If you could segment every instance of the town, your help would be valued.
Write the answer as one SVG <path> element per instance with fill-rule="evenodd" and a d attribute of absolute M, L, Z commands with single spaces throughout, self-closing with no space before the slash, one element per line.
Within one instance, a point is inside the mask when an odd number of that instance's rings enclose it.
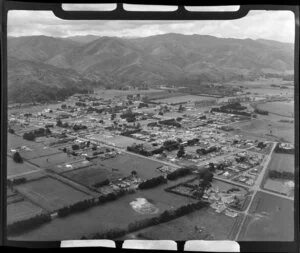
<path fill-rule="evenodd" d="M 47 233 L 49 239 L 88 238 L 138 238 L 163 239 L 162 232 L 154 233 L 155 226 L 164 226 L 163 231 L 169 231 L 175 223 L 189 214 L 195 220 L 196 228 L 195 239 L 241 239 L 247 232 L 247 226 L 254 220 L 261 199 L 278 198 L 283 201 L 280 205 L 285 205 L 285 201 L 293 200 L 294 188 L 293 157 L 294 147 L 292 142 L 283 141 L 276 137 L 275 130 L 270 127 L 263 138 L 239 131 L 242 125 L 262 118 L 271 117 L 268 111 L 256 106 L 261 104 L 290 102 L 292 97 L 277 95 L 254 94 L 245 89 L 237 88 L 231 96 L 180 93 L 176 88 L 161 87 L 155 92 L 133 89 L 123 91 L 99 90 L 89 94 L 76 94 L 63 101 L 48 105 L 10 105 L 8 112 L 7 187 L 8 233 L 11 238 L 37 239 Z M 279 156 L 289 156 L 288 165 L 284 164 L 281 171 L 271 168 L 272 162 Z M 177 239 L 184 235 L 176 227 L 172 233 Z M 86 225 L 75 228 L 71 225 L 76 219 Z M 70 225 L 70 231 L 65 235 L 62 228 Z M 225 225 L 221 230 L 216 227 L 219 222 Z M 186 221 L 184 231 L 191 229 Z M 206 218 L 210 221 L 210 225 L 203 223 Z M 119 217 L 118 212 L 124 213 L 124 217 Z M 287 126 L 291 123 L 281 123 Z"/>

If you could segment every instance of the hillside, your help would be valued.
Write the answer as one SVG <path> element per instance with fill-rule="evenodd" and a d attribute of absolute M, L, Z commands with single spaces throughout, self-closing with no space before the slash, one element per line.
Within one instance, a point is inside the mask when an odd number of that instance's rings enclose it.
<path fill-rule="evenodd" d="M 23 103 L 24 102 L 44 102 L 54 100 L 60 100 L 77 92 L 86 92 L 91 88 L 93 84 L 92 82 L 81 77 L 76 71 L 69 69 L 60 69 L 53 66 L 42 63 L 38 63 L 27 60 L 21 60 L 10 57 L 8 59 L 8 100 L 11 102 Z"/>
<path fill-rule="evenodd" d="M 42 36 L 21 37 L 8 39 L 8 57 L 21 60 L 19 65 L 15 63 L 11 65 L 14 71 L 10 71 L 9 80 L 15 87 L 29 85 L 34 80 L 41 85 L 45 85 L 49 87 L 56 87 L 59 82 L 61 87 L 68 88 L 73 79 L 75 84 L 82 80 L 88 80 L 92 83 L 98 83 L 112 87 L 118 87 L 126 85 L 140 86 L 145 85 L 168 84 L 181 85 L 191 82 L 218 82 L 234 80 L 252 80 L 267 73 L 279 73 L 288 72 L 293 69 L 293 44 L 267 40 L 237 39 L 227 39 L 204 35 L 185 35 L 173 33 L 140 38 L 97 37 L 92 35 L 84 36 L 75 36 L 67 38 L 57 38 Z M 24 74 L 30 68 L 31 77 L 22 79 L 19 84 L 17 77 Z M 42 79 L 39 75 L 40 71 L 45 74 Z M 44 69 L 51 69 L 48 75 Z"/>

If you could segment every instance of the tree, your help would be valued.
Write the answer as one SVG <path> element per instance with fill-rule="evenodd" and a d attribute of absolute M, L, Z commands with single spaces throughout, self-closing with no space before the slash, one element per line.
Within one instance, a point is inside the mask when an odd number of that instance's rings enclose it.
<path fill-rule="evenodd" d="M 13 160 L 17 163 L 23 163 L 23 159 L 19 153 L 20 152 L 15 152 L 13 156 Z"/>
<path fill-rule="evenodd" d="M 62 126 L 62 122 L 59 118 L 56 123 L 57 126 L 60 127 Z"/>
<path fill-rule="evenodd" d="M 184 141 L 182 139 L 178 137 L 177 140 L 178 143 L 182 143 Z"/>
<path fill-rule="evenodd" d="M 53 133 L 51 131 L 51 130 L 47 127 L 46 126 L 45 131 L 46 135 Z"/>
<path fill-rule="evenodd" d="M 131 175 L 135 177 L 136 175 L 137 177 L 137 173 L 136 170 L 132 170 L 131 173 Z"/>
<path fill-rule="evenodd" d="M 147 103 L 150 101 L 149 97 L 148 96 L 144 96 L 142 99 L 142 102 Z"/>
<path fill-rule="evenodd" d="M 184 146 L 182 145 L 180 145 L 179 150 L 177 153 L 177 157 L 179 158 L 183 157 L 185 153 Z"/>
<path fill-rule="evenodd" d="M 23 139 L 29 140 L 30 141 L 34 141 L 35 140 L 35 136 L 33 132 L 31 131 L 27 133 L 24 133 L 23 135 Z"/>
<path fill-rule="evenodd" d="M 15 133 L 14 129 L 10 128 L 8 130 L 9 133 L 14 134 Z"/>
<path fill-rule="evenodd" d="M 209 170 L 204 174 L 203 179 L 202 185 L 204 189 L 210 187 L 211 185 L 211 184 L 213 177 L 213 173 Z"/>
<path fill-rule="evenodd" d="M 116 118 L 116 114 L 114 113 L 112 113 L 111 116 L 111 121 L 112 121 Z"/>
<path fill-rule="evenodd" d="M 182 105 L 181 103 L 178 109 L 178 112 L 183 112 L 185 109 Z"/>
<path fill-rule="evenodd" d="M 78 150 L 80 148 L 78 144 L 73 144 L 72 146 L 72 150 Z"/>

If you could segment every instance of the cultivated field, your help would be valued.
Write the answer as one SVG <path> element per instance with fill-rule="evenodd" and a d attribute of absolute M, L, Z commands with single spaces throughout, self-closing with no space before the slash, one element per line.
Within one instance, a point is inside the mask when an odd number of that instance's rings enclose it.
<path fill-rule="evenodd" d="M 41 208 L 26 200 L 22 200 L 24 201 L 20 201 L 12 203 L 7 205 L 7 223 L 8 225 L 16 221 L 28 219 L 28 218 L 36 216 L 38 214 L 42 213 L 43 211 Z"/>
<path fill-rule="evenodd" d="M 14 186 L 20 193 L 24 195 L 33 202 L 38 204 L 46 210 L 52 212 L 63 207 L 74 203 L 89 197 L 88 195 L 76 189 L 57 180 L 50 177 L 45 177 L 38 180 L 31 181 L 20 185 Z"/>
<path fill-rule="evenodd" d="M 294 238 L 294 201 L 289 200 L 262 192 L 258 192 L 255 197 L 254 201 L 252 203 L 250 210 L 251 215 L 247 217 L 240 234 L 238 241 L 292 241 Z"/>

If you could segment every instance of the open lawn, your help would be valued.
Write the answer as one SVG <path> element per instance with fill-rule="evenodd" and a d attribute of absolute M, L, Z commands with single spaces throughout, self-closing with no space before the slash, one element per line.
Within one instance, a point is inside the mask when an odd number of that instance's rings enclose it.
<path fill-rule="evenodd" d="M 88 195 L 70 186 L 50 177 L 45 177 L 38 180 L 31 181 L 14 187 L 23 195 L 24 195 L 33 202 L 39 205 L 48 211 L 52 212 L 63 207 L 74 203 L 80 201 L 89 197 Z"/>
<path fill-rule="evenodd" d="M 117 171 L 125 176 L 129 176 L 134 169 L 137 173 L 138 177 L 142 179 L 147 179 L 161 175 L 160 171 L 156 169 L 158 168 L 164 165 L 165 164 L 160 163 L 160 162 L 144 158 L 129 154 L 121 154 L 111 159 L 107 159 L 100 162 L 103 165 L 109 168 L 117 170 L 119 171 Z"/>
<path fill-rule="evenodd" d="M 13 159 L 9 157 L 7 157 L 7 175 L 8 177 L 13 176 L 24 173 L 31 171 L 37 170 L 34 166 L 29 164 L 25 162 L 21 163 L 17 163 L 13 161 Z"/>
<path fill-rule="evenodd" d="M 258 192 L 256 195 L 251 207 L 250 208 L 250 214 L 247 218 L 242 228 L 241 232 L 239 236 L 238 241 L 292 241 L 294 238 L 294 202 L 290 200 L 279 197 L 262 192 Z"/>
<path fill-rule="evenodd" d="M 42 213 L 43 211 L 41 208 L 26 200 L 22 200 L 24 201 L 20 201 L 13 203 L 7 205 L 7 224 L 12 224 L 12 223 L 20 220 L 24 220 L 37 215 L 38 214 Z"/>

